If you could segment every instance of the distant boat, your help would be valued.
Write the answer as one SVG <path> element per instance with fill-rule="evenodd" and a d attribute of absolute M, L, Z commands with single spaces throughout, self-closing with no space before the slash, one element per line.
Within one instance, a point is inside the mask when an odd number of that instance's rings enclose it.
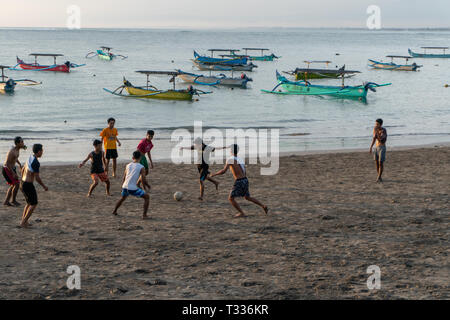
<path fill-rule="evenodd" d="M 424 53 L 418 53 L 414 52 L 410 49 L 408 49 L 409 55 L 415 58 L 450 58 L 450 54 L 446 54 L 445 51 L 450 48 L 448 47 L 422 47 L 420 48 L 424 49 Z M 427 50 L 443 50 L 443 53 L 441 54 L 433 54 L 427 53 Z"/>
<path fill-rule="evenodd" d="M 190 83 L 213 86 L 218 85 L 225 86 L 246 88 L 248 82 L 252 81 L 252 79 L 243 74 L 239 77 L 229 77 L 223 74 L 220 74 L 216 76 L 208 75 L 210 76 L 204 75 L 185 72 L 181 70 L 175 70 L 179 73 L 178 76 L 180 78 L 185 82 Z"/>
<path fill-rule="evenodd" d="M 128 57 L 119 54 L 115 54 L 111 52 L 111 49 L 113 48 L 103 46 L 99 48 L 101 49 L 96 50 L 96 52 L 91 52 L 86 55 L 86 58 L 91 58 L 96 56 L 100 59 L 103 60 L 110 61 L 117 57 L 122 57 L 120 58 L 125 59 Z"/>
<path fill-rule="evenodd" d="M 39 85 L 43 83 L 35 81 L 34 80 L 26 79 L 21 79 L 15 80 L 9 77 L 4 74 L 4 69 L 10 69 L 10 67 L 8 66 L 0 65 L 1 74 L 0 79 L 0 93 L 3 94 L 9 93 L 8 94 L 14 93 L 16 85 L 28 86 Z"/>
<path fill-rule="evenodd" d="M 229 65 L 217 63 L 203 63 L 199 61 L 195 60 L 192 60 L 194 65 L 200 70 L 205 71 L 249 71 L 249 72 L 253 71 L 253 68 L 257 68 L 257 66 L 252 63 L 248 64 L 243 64 Z"/>
<path fill-rule="evenodd" d="M 231 55 L 240 50 L 235 49 L 209 49 L 207 50 L 211 52 L 211 57 L 203 56 L 199 54 L 194 50 L 194 57 L 196 61 L 203 63 L 210 63 L 228 65 L 243 65 L 247 64 L 249 58 L 245 57 L 240 57 L 218 58 L 214 58 L 214 53 L 217 52 L 229 52 Z"/>
<path fill-rule="evenodd" d="M 245 50 L 245 54 L 241 55 L 234 52 L 229 55 L 220 55 L 223 57 L 247 57 L 249 60 L 254 61 L 272 61 L 275 59 L 279 59 L 280 57 L 272 53 L 269 55 L 265 54 L 265 51 L 267 51 L 271 49 L 263 48 L 242 48 L 242 50 Z M 261 51 L 261 55 L 250 55 L 249 56 L 248 51 Z"/>
<path fill-rule="evenodd" d="M 357 73 L 361 73 L 358 71 L 350 71 L 342 73 L 342 71 L 346 71 L 345 69 L 345 65 L 338 69 L 329 69 L 328 70 L 328 65 L 332 63 L 331 61 L 311 61 L 307 60 L 309 61 L 304 61 L 308 68 L 297 68 L 291 71 L 283 71 L 284 73 L 295 76 L 295 80 L 318 79 L 328 79 L 326 78 L 335 79 L 343 76 L 347 78 L 354 76 Z M 310 64 L 326 64 L 327 69 L 318 69 L 310 68 Z"/>
<path fill-rule="evenodd" d="M 375 69 L 380 69 L 396 71 L 416 71 L 423 66 L 415 64 L 417 63 L 410 64 L 407 64 L 408 60 L 412 58 L 411 56 L 403 56 L 389 55 L 385 57 L 391 58 L 391 62 L 389 63 L 380 62 L 375 60 L 369 59 L 369 66 Z M 393 61 L 395 58 L 406 59 L 406 64 L 403 65 L 394 63 Z"/>
<path fill-rule="evenodd" d="M 34 63 L 27 63 L 17 57 L 17 65 L 10 70 L 22 70 L 45 71 L 49 71 L 62 72 L 69 73 L 71 68 L 75 68 L 79 67 L 84 66 L 84 64 L 80 65 L 72 63 L 68 61 L 63 64 L 57 64 L 56 61 L 57 57 L 63 56 L 62 54 L 42 53 L 33 53 L 29 56 L 34 56 L 35 60 Z M 54 65 L 40 65 L 37 61 L 37 57 L 51 57 L 54 61 Z M 21 69 L 16 69 L 18 65 Z"/>

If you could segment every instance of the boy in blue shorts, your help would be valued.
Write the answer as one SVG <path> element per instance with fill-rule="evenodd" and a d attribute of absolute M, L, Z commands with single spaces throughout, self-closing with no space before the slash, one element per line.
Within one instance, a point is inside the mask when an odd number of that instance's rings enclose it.
<path fill-rule="evenodd" d="M 148 183 L 146 179 L 145 168 L 140 162 L 142 156 L 139 150 L 138 151 L 133 152 L 133 161 L 127 165 L 123 176 L 122 193 L 121 192 L 122 197 L 117 203 L 113 212 L 114 215 L 117 215 L 117 210 L 127 198 L 130 195 L 144 199 L 144 204 L 143 219 L 148 219 L 147 213 L 149 205 L 149 195 L 143 190 L 148 190 L 150 189 L 150 185 Z M 138 188 L 137 183 L 139 180 L 142 182 L 144 189 Z"/>

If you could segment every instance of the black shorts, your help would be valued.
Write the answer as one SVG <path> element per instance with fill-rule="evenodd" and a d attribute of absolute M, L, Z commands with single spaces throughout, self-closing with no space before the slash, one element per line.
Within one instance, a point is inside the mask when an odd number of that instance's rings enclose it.
<path fill-rule="evenodd" d="M 205 164 L 203 164 L 198 166 L 198 170 L 200 174 L 200 181 L 205 181 L 207 177 L 210 172 L 209 171 L 209 165 Z"/>
<path fill-rule="evenodd" d="M 249 189 L 249 183 L 247 178 L 240 178 L 242 179 L 237 179 L 234 184 L 231 193 L 230 191 L 230 196 L 231 198 L 240 197 L 246 197 L 250 196 Z"/>
<path fill-rule="evenodd" d="M 33 183 L 29 182 L 26 182 L 22 181 L 21 184 L 21 189 L 25 197 L 27 204 L 32 205 L 37 205 L 38 203 L 38 199 L 36 190 Z"/>
<path fill-rule="evenodd" d="M 118 158 L 118 156 L 117 149 L 107 149 L 106 152 L 106 159 L 114 159 Z"/>

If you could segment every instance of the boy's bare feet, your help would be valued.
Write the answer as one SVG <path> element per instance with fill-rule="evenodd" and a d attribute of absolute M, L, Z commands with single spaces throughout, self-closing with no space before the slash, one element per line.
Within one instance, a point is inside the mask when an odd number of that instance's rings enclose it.
<path fill-rule="evenodd" d="M 143 215 L 143 218 L 141 219 L 145 220 L 149 219 L 149 216 L 147 215 Z"/>
<path fill-rule="evenodd" d="M 203 198 L 202 197 L 198 197 L 199 200 L 202 201 L 203 201 Z"/>
<path fill-rule="evenodd" d="M 27 222 L 28 223 L 21 223 L 20 226 L 22 228 L 28 228 L 32 227 L 32 224 L 31 224 Z"/>
<path fill-rule="evenodd" d="M 119 214 L 115 211 L 113 211 L 112 214 L 117 216 Z"/>
<path fill-rule="evenodd" d="M 217 182 L 215 183 L 216 191 L 218 191 L 219 182 Z"/>
<path fill-rule="evenodd" d="M 269 209 L 267 205 L 266 204 L 263 208 L 264 211 L 267 215 L 269 210 Z"/>
<path fill-rule="evenodd" d="M 21 205 L 19 202 L 15 201 L 14 202 L 13 200 L 12 205 L 16 206 L 16 207 Z"/>
<path fill-rule="evenodd" d="M 235 215 L 234 218 L 237 218 L 246 217 L 244 213 L 239 213 Z"/>
<path fill-rule="evenodd" d="M 5 206 L 14 206 L 8 201 L 7 201 L 2 204 Z"/>

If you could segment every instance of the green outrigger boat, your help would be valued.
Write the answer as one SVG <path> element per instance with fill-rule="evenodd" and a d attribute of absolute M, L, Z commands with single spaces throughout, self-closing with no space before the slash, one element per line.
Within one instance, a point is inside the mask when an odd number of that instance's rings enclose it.
<path fill-rule="evenodd" d="M 376 92 L 376 88 L 391 85 L 391 83 L 381 84 L 377 84 L 372 82 L 364 83 L 363 85 L 355 86 L 345 86 L 344 81 L 346 73 L 352 71 L 341 71 L 342 82 L 342 86 L 314 85 L 307 80 L 291 81 L 280 75 L 277 70 L 276 75 L 278 83 L 272 90 L 261 90 L 262 92 L 267 93 L 283 95 L 318 95 L 316 96 L 327 95 L 342 98 L 347 98 L 360 100 L 364 101 L 366 99 L 368 91 Z M 286 91 L 276 90 L 276 89 L 281 86 Z"/>
<path fill-rule="evenodd" d="M 243 48 L 241 49 L 245 51 L 245 54 L 237 54 L 238 49 L 233 51 L 228 54 L 220 55 L 223 57 L 233 58 L 231 57 L 240 58 L 247 58 L 252 61 L 273 61 L 276 59 L 282 58 L 280 56 L 276 56 L 276 55 L 272 53 L 270 54 L 265 54 L 265 51 L 269 51 L 271 49 L 263 48 Z M 251 51 L 260 51 L 262 55 L 249 55 L 248 52 Z"/>

